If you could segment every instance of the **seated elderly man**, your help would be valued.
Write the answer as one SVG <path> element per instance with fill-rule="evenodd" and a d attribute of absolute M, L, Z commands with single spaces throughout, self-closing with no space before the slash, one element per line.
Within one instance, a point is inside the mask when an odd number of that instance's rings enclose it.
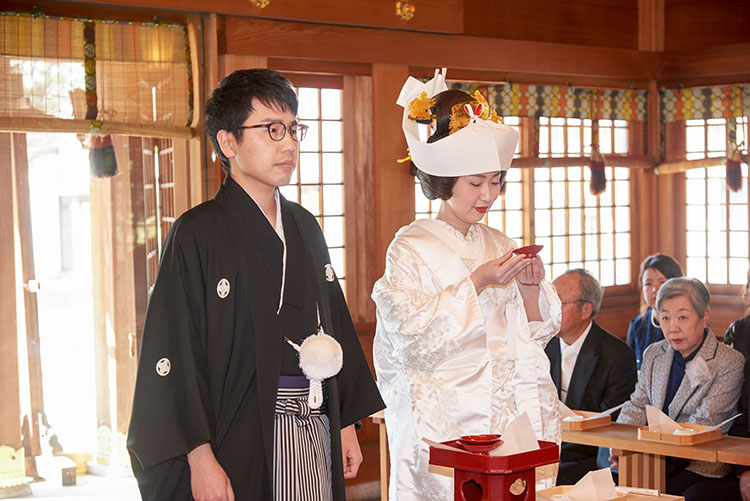
<path fill-rule="evenodd" d="M 692 278 L 681 277 L 670 279 L 662 285 L 657 295 L 656 310 L 665 339 L 649 346 L 644 353 L 636 389 L 621 411 L 617 422 L 646 426 L 646 404 L 660 409 L 677 422 L 705 425 L 715 425 L 732 416 L 735 411 L 743 381 L 744 358 L 742 354 L 719 342 L 708 328 L 710 294 L 701 282 Z M 686 501 L 710 500 L 713 490 L 711 484 L 732 474 L 730 465 L 668 458 L 666 468 L 667 493 L 686 497 Z M 613 450 L 611 459 L 616 460 L 622 451 Z"/>
<path fill-rule="evenodd" d="M 599 310 L 603 293 L 600 283 L 585 269 L 574 269 L 564 273 L 553 281 L 562 303 L 562 320 L 558 339 L 550 341 L 545 350 L 550 361 L 551 376 L 557 388 L 560 399 L 571 409 L 600 412 L 627 401 L 635 386 L 637 378 L 635 353 L 625 342 L 603 329 L 593 320 Z M 574 484 L 590 471 L 597 468 L 597 448 L 578 444 L 563 443 L 561 447 L 560 466 L 557 481 L 559 485 Z M 605 454 L 599 467 L 607 467 Z"/>

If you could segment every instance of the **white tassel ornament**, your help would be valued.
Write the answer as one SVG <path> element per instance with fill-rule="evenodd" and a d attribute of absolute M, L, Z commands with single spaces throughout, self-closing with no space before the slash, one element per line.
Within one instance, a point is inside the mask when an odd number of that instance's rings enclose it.
<path fill-rule="evenodd" d="M 321 328 L 318 333 L 308 336 L 299 346 L 288 339 L 287 340 L 299 353 L 299 365 L 303 373 L 310 381 L 308 401 L 310 408 L 319 409 L 323 402 L 322 381 L 336 375 L 341 370 L 343 363 L 343 352 L 339 343 L 332 337 L 326 334 Z"/>

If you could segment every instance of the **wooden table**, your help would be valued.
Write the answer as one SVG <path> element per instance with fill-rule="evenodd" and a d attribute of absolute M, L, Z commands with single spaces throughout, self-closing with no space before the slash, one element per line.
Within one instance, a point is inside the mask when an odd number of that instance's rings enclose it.
<path fill-rule="evenodd" d="M 609 426 L 583 431 L 563 431 L 562 438 L 564 442 L 619 449 L 624 452 L 619 461 L 619 484 L 628 486 L 652 488 L 664 492 L 666 485 L 665 456 L 714 462 L 720 462 L 745 465 L 750 465 L 750 439 L 745 438 L 724 436 L 718 440 L 690 446 L 683 446 L 638 440 L 637 435 L 638 426 L 614 423 Z"/>

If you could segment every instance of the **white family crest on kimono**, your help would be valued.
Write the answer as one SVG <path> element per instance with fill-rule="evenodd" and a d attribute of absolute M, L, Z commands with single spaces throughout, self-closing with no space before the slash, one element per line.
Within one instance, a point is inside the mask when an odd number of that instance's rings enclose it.
<path fill-rule="evenodd" d="M 562 308 L 554 288 L 544 280 L 540 285 L 539 307 L 544 321 L 528 322 L 518 285 L 514 282 L 506 287 L 490 287 L 477 294 L 470 275 L 480 264 L 499 257 L 515 246 L 504 234 L 481 224 L 473 224 L 465 235 L 441 220 L 418 220 L 399 231 L 388 250 L 385 275 L 374 285 L 373 296 L 377 306 L 377 327 L 374 345 L 374 359 L 378 385 L 387 406 L 385 412 L 392 464 L 389 500 L 427 499 L 444 500 L 453 499 L 452 478 L 428 472 L 428 455 L 421 442 L 422 437 L 443 441 L 467 434 L 500 433 L 511 420 L 526 411 L 538 439 L 560 442 L 561 435 L 557 394 L 549 373 L 549 362 L 543 349 L 559 328 Z"/>

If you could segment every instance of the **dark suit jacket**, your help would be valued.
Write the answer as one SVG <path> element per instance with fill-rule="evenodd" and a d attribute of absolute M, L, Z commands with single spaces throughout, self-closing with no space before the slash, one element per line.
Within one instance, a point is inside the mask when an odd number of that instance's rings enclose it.
<path fill-rule="evenodd" d="M 570 381 L 568 394 L 564 403 L 573 410 L 603 411 L 623 403 L 628 400 L 637 382 L 636 362 L 634 352 L 625 342 L 603 329 L 594 322 L 579 352 Z M 563 442 L 561 449 L 561 462 L 577 461 L 585 458 L 596 457 L 598 448 Z M 561 358 L 559 341 L 556 337 L 547 346 L 545 350 L 550 361 L 551 375 L 560 397 Z"/>

